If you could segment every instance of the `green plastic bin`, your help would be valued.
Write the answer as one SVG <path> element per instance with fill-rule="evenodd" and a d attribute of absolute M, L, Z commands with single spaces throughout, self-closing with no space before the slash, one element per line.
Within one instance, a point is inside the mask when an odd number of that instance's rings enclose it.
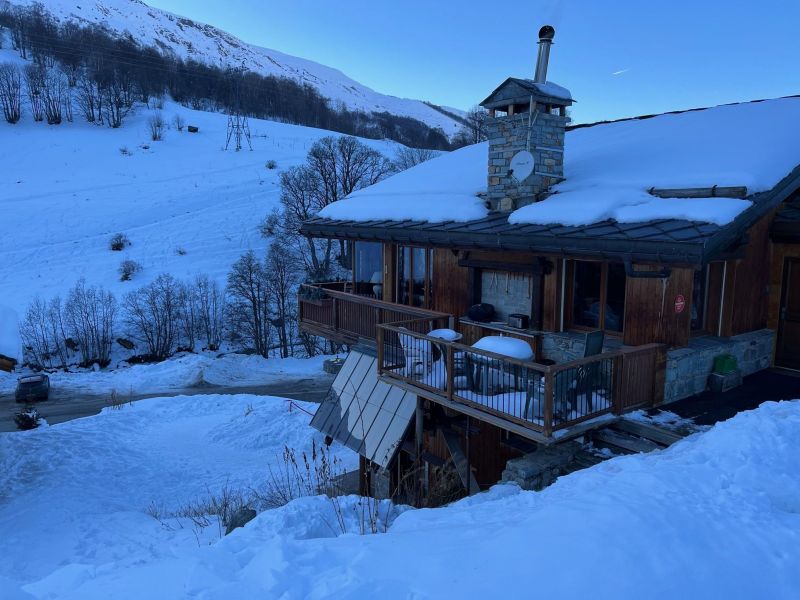
<path fill-rule="evenodd" d="M 713 372 L 717 374 L 724 375 L 731 373 L 737 369 L 737 362 L 735 357 L 730 354 L 722 354 L 714 357 Z"/>

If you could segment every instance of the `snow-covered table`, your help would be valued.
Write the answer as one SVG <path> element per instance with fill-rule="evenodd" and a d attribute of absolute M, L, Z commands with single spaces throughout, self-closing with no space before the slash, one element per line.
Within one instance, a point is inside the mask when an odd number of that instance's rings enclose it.
<path fill-rule="evenodd" d="M 533 351 L 528 343 L 521 339 L 502 336 L 486 336 L 477 341 L 472 347 L 519 360 L 531 360 L 534 356 Z M 481 372 L 479 383 L 482 396 L 488 395 L 490 374 L 492 368 L 498 369 L 500 373 L 499 381 L 503 382 L 505 378 L 506 362 L 477 353 L 471 356 L 472 360 L 479 365 Z M 517 384 L 518 368 L 512 367 L 516 388 Z"/>

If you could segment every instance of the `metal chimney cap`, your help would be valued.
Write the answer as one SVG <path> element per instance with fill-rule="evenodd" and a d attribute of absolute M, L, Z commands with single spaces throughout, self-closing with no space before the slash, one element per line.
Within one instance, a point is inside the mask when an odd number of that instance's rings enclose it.
<path fill-rule="evenodd" d="M 555 29 L 549 25 L 544 25 L 539 31 L 539 37 L 540 41 L 552 41 L 554 37 L 555 33 Z"/>

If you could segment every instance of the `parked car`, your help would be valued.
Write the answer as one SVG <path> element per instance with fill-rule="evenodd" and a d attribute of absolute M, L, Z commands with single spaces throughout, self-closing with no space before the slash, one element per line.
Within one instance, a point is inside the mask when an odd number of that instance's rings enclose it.
<path fill-rule="evenodd" d="M 19 378 L 18 381 L 15 394 L 16 401 L 17 403 L 34 400 L 47 400 L 49 396 L 50 384 L 48 375 L 44 374 L 38 374 L 36 375 L 24 376 Z"/>

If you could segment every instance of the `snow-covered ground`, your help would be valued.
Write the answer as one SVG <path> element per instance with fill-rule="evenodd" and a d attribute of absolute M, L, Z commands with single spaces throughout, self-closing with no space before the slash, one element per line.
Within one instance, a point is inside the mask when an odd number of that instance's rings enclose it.
<path fill-rule="evenodd" d="M 227 117 L 222 114 L 194 111 L 168 101 L 162 112 L 168 123 L 176 113 L 200 130 L 195 134 L 169 129 L 161 142 L 151 142 L 147 122 L 155 111 L 139 106 L 119 130 L 88 124 L 78 119 L 55 127 L 33 122 L 27 115 L 14 127 L 0 122 L 0 142 L 3 152 L 0 174 L 0 214 L 3 218 L 0 239 L 0 301 L 22 316 L 32 296 L 64 294 L 82 276 L 91 284 L 102 284 L 119 295 L 166 272 L 183 279 L 203 272 L 222 283 L 231 265 L 246 250 L 264 251 L 266 243 L 257 230 L 260 222 L 279 203 L 279 171 L 303 161 L 311 145 L 330 131 L 251 119 L 253 151 L 224 151 Z M 118 270 L 122 259 L 136 260 L 144 269 L 129 282 L 120 282 Z M 127 234 L 133 245 L 121 252 L 111 252 L 108 239 L 118 231 Z M 370 146 L 393 158 L 398 144 L 365 139 Z M 265 167 L 267 160 L 275 160 L 278 168 L 271 170 Z"/>
<path fill-rule="evenodd" d="M 765 404 L 656 453 L 615 458 L 562 478 L 542 493 L 525 492 L 507 484 L 441 509 L 411 510 L 399 515 L 384 534 L 335 534 L 331 502 L 322 498 L 299 499 L 282 508 L 260 513 L 253 522 L 220 540 L 208 533 L 197 539 L 189 529 L 165 528 L 144 512 L 152 500 L 173 506 L 226 482 L 259 481 L 270 458 L 285 443 L 299 447 L 311 441 L 305 413 L 287 413 L 281 400 L 248 397 L 153 400 L 72 423 L 0 438 L 0 578 L 0 597 L 49 598 L 369 598 L 489 598 L 747 598 L 794 599 L 800 592 L 800 464 L 796 459 L 796 441 L 800 435 L 800 401 Z M 247 403 L 256 409 L 245 416 Z"/>
<path fill-rule="evenodd" d="M 307 425 L 317 405 L 271 397 L 214 395 L 145 400 L 115 410 L 105 409 L 100 415 L 27 432 L 0 435 L 0 571 L 0 598 L 10 598 L 11 579 L 20 583 L 39 581 L 31 590 L 37 596 L 59 595 L 107 570 L 110 565 L 157 563 L 209 543 L 219 535 L 216 523 L 202 531 L 171 519 L 166 527 L 146 512 L 151 505 L 167 513 L 228 487 L 235 490 L 264 484 L 270 467 L 278 467 L 285 445 L 303 453 L 323 439 Z M 352 468 L 357 461 L 353 452 L 333 449 L 333 456 L 342 461 L 342 468 Z M 153 597 L 182 597 L 157 592 Z"/>
<path fill-rule="evenodd" d="M 108 370 L 76 369 L 70 372 L 55 372 L 50 374 L 51 389 L 64 393 L 102 395 L 115 391 L 122 396 L 172 392 L 205 385 L 233 387 L 251 387 L 318 377 L 323 374 L 322 365 L 327 356 L 319 356 L 308 359 L 293 358 L 279 359 L 266 359 L 257 355 L 227 354 L 218 358 L 213 354 L 187 354 L 183 353 L 159 363 L 135 365 Z M 11 374 L 0 372 L 0 395 L 11 394 L 16 386 L 18 373 Z"/>
<path fill-rule="evenodd" d="M 456 133 L 460 125 L 457 121 L 418 100 L 403 98 L 382 94 L 352 79 L 337 69 L 274 50 L 251 45 L 217 28 L 149 6 L 140 0 L 49 0 L 43 3 L 38 0 L 12 0 L 11 5 L 29 6 L 38 4 L 60 21 L 68 21 L 84 26 L 92 24 L 100 25 L 119 37 L 128 36 L 145 45 L 169 52 L 179 57 L 211 65 L 237 68 L 243 66 L 257 73 L 289 78 L 316 88 L 322 96 L 331 99 L 333 104 L 342 103 L 350 109 L 368 112 L 384 112 L 414 118 L 434 127 L 440 127 L 449 137 Z M 455 114 L 464 114 L 461 110 L 449 108 Z"/>

